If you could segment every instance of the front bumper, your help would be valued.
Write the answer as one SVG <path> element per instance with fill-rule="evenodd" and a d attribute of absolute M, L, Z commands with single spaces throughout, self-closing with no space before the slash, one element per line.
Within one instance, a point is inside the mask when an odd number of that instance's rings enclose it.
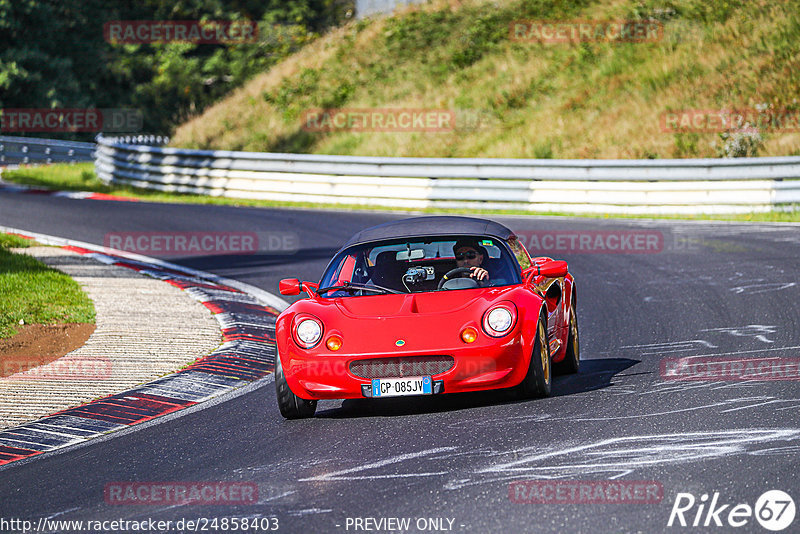
<path fill-rule="evenodd" d="M 506 388 L 518 385 L 526 374 L 532 347 L 527 347 L 520 334 L 511 335 L 505 338 L 488 340 L 476 346 L 464 345 L 438 350 L 414 351 L 368 354 L 336 354 L 305 351 L 296 347 L 291 341 L 278 350 L 287 383 L 292 391 L 301 398 L 317 400 L 330 399 L 350 399 L 371 397 L 372 378 L 399 378 L 395 375 L 363 377 L 354 375 L 350 368 L 350 363 L 362 360 L 387 358 L 418 358 L 432 355 L 453 357 L 453 366 L 444 372 L 431 375 L 435 393 L 454 393 Z"/>

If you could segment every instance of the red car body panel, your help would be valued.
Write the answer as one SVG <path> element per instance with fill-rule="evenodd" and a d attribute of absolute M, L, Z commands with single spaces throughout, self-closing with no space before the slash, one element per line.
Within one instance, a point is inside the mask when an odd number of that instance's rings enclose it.
<path fill-rule="evenodd" d="M 552 362 L 559 362 L 565 357 L 574 286 L 574 279 L 568 274 L 561 278 L 533 277 L 530 281 L 515 285 L 446 291 L 330 298 L 308 298 L 295 302 L 278 317 L 276 325 L 277 352 L 289 387 L 297 397 L 311 400 L 363 398 L 362 385 L 371 384 L 371 379 L 357 376 L 350 371 L 351 363 L 364 359 L 422 356 L 448 356 L 454 359 L 453 368 L 431 377 L 435 381 L 443 381 L 445 394 L 504 388 L 518 385 L 526 375 L 535 340 L 537 319 L 543 306 L 547 308 L 549 340 L 553 349 Z M 499 337 L 489 336 L 482 326 L 484 313 L 502 302 L 516 307 L 516 320 L 509 332 Z M 304 348 L 296 342 L 292 330 L 298 316 L 313 316 L 324 326 L 321 340 L 313 348 Z M 469 344 L 461 339 L 461 332 L 469 325 L 478 331 L 477 339 Z M 332 352 L 325 342 L 334 334 L 342 339 L 341 349 Z"/>

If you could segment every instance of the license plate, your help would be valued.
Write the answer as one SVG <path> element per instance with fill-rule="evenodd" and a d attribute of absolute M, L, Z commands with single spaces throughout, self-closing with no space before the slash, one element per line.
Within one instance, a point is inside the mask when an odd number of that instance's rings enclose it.
<path fill-rule="evenodd" d="M 381 397 L 404 396 L 432 394 L 432 383 L 430 375 L 421 377 L 391 378 L 372 379 L 372 389 L 373 397 Z"/>

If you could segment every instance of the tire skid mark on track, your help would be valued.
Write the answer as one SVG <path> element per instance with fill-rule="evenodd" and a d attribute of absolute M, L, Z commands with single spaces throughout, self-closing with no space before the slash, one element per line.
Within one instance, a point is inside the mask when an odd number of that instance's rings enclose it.
<path fill-rule="evenodd" d="M 536 480 L 569 479 L 603 476 L 610 479 L 624 477 L 640 469 L 714 459 L 727 458 L 737 455 L 752 455 L 775 454 L 776 450 L 796 449 L 796 445 L 779 445 L 782 443 L 796 441 L 800 435 L 800 428 L 756 428 L 668 434 L 636 435 L 603 439 L 590 443 L 552 449 L 533 448 L 502 452 L 490 457 L 491 465 L 458 475 L 473 476 L 450 480 L 444 484 L 444 489 L 455 490 L 468 486 L 524 479 Z"/>
<path fill-rule="evenodd" d="M 207 307 L 218 321 L 223 334 L 223 342 L 218 348 L 179 371 L 135 388 L 62 411 L 39 420 L 0 432 L 0 466 L 79 443 L 192 406 L 259 379 L 273 372 L 275 349 L 274 331 L 278 310 L 262 304 L 253 296 L 223 283 L 205 279 L 197 275 L 158 265 L 117 256 L 107 249 L 102 254 L 88 248 L 72 245 L 62 247 L 105 263 L 128 268 L 159 279 L 178 287 Z M 24 233 L 17 233 L 23 237 L 32 238 Z"/>
<path fill-rule="evenodd" d="M 338 483 L 351 481 L 400 480 L 428 478 L 441 480 L 443 490 L 457 490 L 467 487 L 524 479 L 547 480 L 602 476 L 611 479 L 623 477 L 643 469 L 740 456 L 777 454 L 800 449 L 800 445 L 793 444 L 800 436 L 800 428 L 755 428 L 743 429 L 653 434 L 638 434 L 601 439 L 580 443 L 495 450 L 488 448 L 466 448 L 455 446 L 397 454 L 389 457 L 337 468 L 331 465 L 320 474 L 320 465 L 313 466 L 314 475 L 298 478 L 297 483 Z M 454 457 L 469 456 L 477 458 L 473 466 L 465 470 L 459 469 L 453 463 Z"/>
<path fill-rule="evenodd" d="M 302 482 L 312 482 L 346 480 L 353 480 L 387 478 L 421 477 L 441 475 L 447 475 L 448 471 L 401 473 L 394 472 L 390 474 L 358 475 L 354 475 L 364 471 L 382 468 L 383 466 L 393 465 L 404 462 L 408 460 L 425 459 L 429 459 L 433 456 L 443 452 L 450 453 L 456 452 L 459 448 L 452 446 L 446 446 L 414 452 L 402 454 L 353 467 L 306 478 L 302 478 L 297 481 Z"/>

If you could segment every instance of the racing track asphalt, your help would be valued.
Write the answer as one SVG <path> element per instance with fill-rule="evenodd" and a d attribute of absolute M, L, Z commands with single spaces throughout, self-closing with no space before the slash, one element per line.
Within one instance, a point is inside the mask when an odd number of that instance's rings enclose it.
<path fill-rule="evenodd" d="M 800 289 L 797 284 L 800 233 L 796 225 L 741 224 L 504 217 L 492 217 L 516 230 L 595 232 L 653 232 L 662 236 L 661 248 L 653 253 L 557 253 L 569 262 L 578 284 L 583 367 L 577 376 L 555 378 L 552 398 L 512 403 L 498 393 L 372 401 L 321 402 L 315 419 L 287 423 L 279 415 L 271 382 L 217 404 L 113 437 L 0 470 L 0 518 L 87 520 L 276 516 L 283 532 L 354 532 L 346 518 L 379 517 L 440 518 L 452 518 L 454 532 L 663 532 L 678 492 L 718 495 L 719 504 L 754 503 L 767 490 L 782 489 L 800 503 L 800 418 L 800 391 L 797 380 L 745 382 L 723 381 L 687 382 L 661 379 L 660 364 L 664 358 L 687 356 L 798 358 L 800 349 Z M 356 230 L 406 214 L 367 213 L 114 202 L 0 193 L 0 224 L 100 244 L 107 232 L 154 231 L 274 231 L 296 233 L 301 248 L 294 254 L 161 258 L 230 277 L 276 293 L 278 279 L 293 276 L 317 281 L 331 254 Z M 104 503 L 104 486 L 115 481 L 247 481 L 259 484 L 259 505 L 125 506 Z M 551 479 L 653 481 L 663 486 L 663 501 L 649 504 L 522 504 L 509 501 L 510 481 Z M 753 517 L 735 532 L 765 532 Z M 732 531 L 726 528 L 675 528 L 679 531 Z M 692 522 L 697 506 L 685 514 Z M 797 531 L 798 518 L 787 531 Z"/>

